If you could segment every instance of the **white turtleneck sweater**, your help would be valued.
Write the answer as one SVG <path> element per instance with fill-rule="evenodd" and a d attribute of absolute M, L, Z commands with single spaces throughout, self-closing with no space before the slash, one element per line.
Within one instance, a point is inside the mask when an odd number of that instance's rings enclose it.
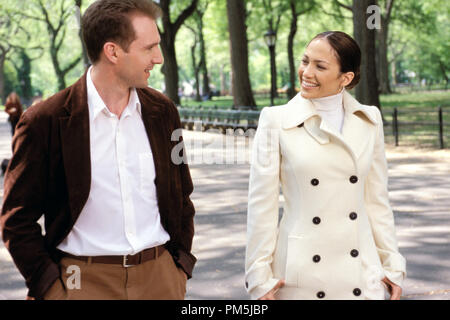
<path fill-rule="evenodd" d="M 335 95 L 325 97 L 321 98 L 311 99 L 311 101 L 315 107 L 323 122 L 324 121 L 329 125 L 336 130 L 341 133 L 343 124 L 344 116 L 343 100 L 343 96 L 344 88 L 341 92 Z"/>

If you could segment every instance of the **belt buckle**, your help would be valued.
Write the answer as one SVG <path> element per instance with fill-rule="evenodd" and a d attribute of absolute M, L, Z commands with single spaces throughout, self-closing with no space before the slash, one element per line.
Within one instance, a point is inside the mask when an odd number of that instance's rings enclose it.
<path fill-rule="evenodd" d="M 127 259 L 128 261 L 127 255 L 124 255 L 123 258 L 123 264 L 122 264 L 125 268 L 133 266 L 134 265 L 128 265 L 127 263 Z"/>

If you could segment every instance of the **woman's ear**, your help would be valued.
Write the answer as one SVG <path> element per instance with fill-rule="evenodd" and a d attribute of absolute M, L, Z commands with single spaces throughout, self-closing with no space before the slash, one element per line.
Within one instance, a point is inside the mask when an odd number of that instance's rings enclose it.
<path fill-rule="evenodd" d="M 352 81 L 353 80 L 355 75 L 354 72 L 346 72 L 341 75 L 341 87 L 345 87 L 349 85 Z"/>

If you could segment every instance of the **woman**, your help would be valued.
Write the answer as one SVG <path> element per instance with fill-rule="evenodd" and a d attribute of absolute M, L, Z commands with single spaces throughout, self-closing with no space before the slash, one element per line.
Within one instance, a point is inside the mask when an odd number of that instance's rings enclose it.
<path fill-rule="evenodd" d="M 22 113 L 22 105 L 19 97 L 15 92 L 11 92 L 8 96 L 6 100 L 5 107 L 5 111 L 9 116 L 8 120 L 11 124 L 11 134 L 14 135 L 16 125 L 19 120 Z"/>
<path fill-rule="evenodd" d="M 387 166 L 384 149 L 383 123 L 377 107 L 359 104 L 346 90 L 352 88 L 358 83 L 361 52 L 356 42 L 345 33 L 333 31 L 319 34 L 307 46 L 298 72 L 302 91 L 284 106 L 265 108 L 261 112 L 258 129 L 254 141 L 249 189 L 247 250 L 246 255 L 246 287 L 253 299 L 385 299 L 385 285 L 393 299 L 400 299 L 402 282 L 405 276 L 405 260 L 398 251 L 393 216 L 388 200 L 387 181 Z M 284 211 L 280 222 L 278 204 L 280 183 L 284 199 Z"/>

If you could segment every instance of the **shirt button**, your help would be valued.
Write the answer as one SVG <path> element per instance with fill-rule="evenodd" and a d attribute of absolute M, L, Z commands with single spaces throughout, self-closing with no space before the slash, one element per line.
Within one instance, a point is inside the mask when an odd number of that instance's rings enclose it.
<path fill-rule="evenodd" d="M 314 186 L 317 186 L 319 184 L 319 180 L 315 178 L 311 180 L 311 184 Z"/>
<path fill-rule="evenodd" d="M 323 291 L 319 291 L 317 294 L 317 296 L 320 300 L 321 299 L 325 297 L 325 293 Z"/>
<path fill-rule="evenodd" d="M 349 178 L 351 179 L 349 179 L 352 184 L 355 184 L 358 180 L 357 176 L 354 176 L 354 175 Z"/>
<path fill-rule="evenodd" d="M 313 257 L 313 261 L 316 263 L 318 263 L 321 259 L 322 258 L 318 255 L 314 255 Z"/>
<path fill-rule="evenodd" d="M 355 212 L 351 212 L 349 216 L 351 220 L 355 220 L 357 218 L 357 214 Z"/>
<path fill-rule="evenodd" d="M 319 217 L 314 217 L 312 221 L 313 223 L 317 225 L 320 224 L 321 220 Z"/>
<path fill-rule="evenodd" d="M 355 288 L 353 291 L 353 294 L 356 296 L 360 296 L 361 294 L 361 290 L 359 288 Z"/>
<path fill-rule="evenodd" d="M 352 257 L 357 257 L 359 254 L 358 250 L 354 249 L 350 251 L 350 253 Z"/>

